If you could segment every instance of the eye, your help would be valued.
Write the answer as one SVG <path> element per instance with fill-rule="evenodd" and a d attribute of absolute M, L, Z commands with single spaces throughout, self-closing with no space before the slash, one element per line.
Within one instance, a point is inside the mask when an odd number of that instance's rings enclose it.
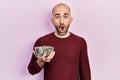
<path fill-rule="evenodd" d="M 68 15 L 65 15 L 64 18 L 68 18 Z"/>
<path fill-rule="evenodd" d="M 61 17 L 58 15 L 56 15 L 55 18 L 58 19 Z"/>

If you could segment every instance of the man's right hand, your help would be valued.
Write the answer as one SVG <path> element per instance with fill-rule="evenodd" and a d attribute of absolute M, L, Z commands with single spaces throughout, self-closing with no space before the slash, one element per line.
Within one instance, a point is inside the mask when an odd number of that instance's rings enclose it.
<path fill-rule="evenodd" d="M 36 57 L 38 58 L 36 62 L 37 62 L 38 66 L 41 67 L 47 62 L 50 62 L 51 60 L 54 56 L 55 55 L 55 51 L 53 51 L 49 54 L 51 55 L 46 56 L 46 54 L 45 52 L 42 56 Z M 35 56 L 36 53 L 33 49 L 33 53 Z"/>

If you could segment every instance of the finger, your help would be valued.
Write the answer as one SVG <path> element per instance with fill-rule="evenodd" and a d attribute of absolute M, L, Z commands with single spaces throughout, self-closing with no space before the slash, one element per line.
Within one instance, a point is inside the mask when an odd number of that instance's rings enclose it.
<path fill-rule="evenodd" d="M 46 53 L 42 54 L 44 55 L 38 57 L 41 61 L 46 62 L 46 58 L 44 57 L 46 57 Z"/>
<path fill-rule="evenodd" d="M 46 56 L 46 53 L 43 53 L 42 59 L 43 58 L 47 57 Z"/>
<path fill-rule="evenodd" d="M 52 59 L 53 58 L 55 54 L 55 50 L 52 55 Z"/>
<path fill-rule="evenodd" d="M 55 53 L 55 51 L 53 51 L 50 57 L 51 57 L 51 59 L 54 57 Z"/>
<path fill-rule="evenodd" d="M 50 55 L 45 59 L 52 59 L 54 57 L 55 51 L 51 52 Z"/>
<path fill-rule="evenodd" d="M 35 55 L 35 51 L 33 49 L 32 53 Z"/>
<path fill-rule="evenodd" d="M 48 59 L 50 60 L 46 60 L 45 62 L 50 62 L 52 60 Z"/>
<path fill-rule="evenodd" d="M 43 62 L 46 62 L 46 58 L 44 56 L 42 59 Z"/>
<path fill-rule="evenodd" d="M 43 62 L 47 62 L 46 61 L 45 57 L 43 57 L 39 56 L 38 59 Z"/>

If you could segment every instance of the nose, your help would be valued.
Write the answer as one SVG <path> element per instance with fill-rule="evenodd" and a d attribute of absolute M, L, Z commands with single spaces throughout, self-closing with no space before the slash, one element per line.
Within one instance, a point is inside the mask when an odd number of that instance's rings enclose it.
<path fill-rule="evenodd" d="M 64 22 L 63 18 L 61 16 L 60 21 L 60 23 L 63 24 Z"/>

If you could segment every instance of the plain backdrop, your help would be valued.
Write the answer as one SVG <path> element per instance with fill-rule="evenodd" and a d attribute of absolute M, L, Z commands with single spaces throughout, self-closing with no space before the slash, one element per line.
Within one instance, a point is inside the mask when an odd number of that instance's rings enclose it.
<path fill-rule="evenodd" d="M 90 63 L 92 76 L 92 80 L 120 80 L 120 76 L 119 78 L 120 72 L 120 40 L 120 0 L 0 0 L 0 80 L 43 80 L 43 70 L 38 74 L 34 75 L 30 75 L 27 69 L 28 64 L 31 58 L 33 45 L 34 43 L 39 37 L 52 32 L 54 31 L 54 27 L 51 23 L 50 20 L 52 7 L 58 3 L 62 2 L 67 4 L 71 7 L 73 20 L 69 30 L 70 31 L 76 34 L 85 38 L 87 42 L 88 46 L 88 52 Z"/>

